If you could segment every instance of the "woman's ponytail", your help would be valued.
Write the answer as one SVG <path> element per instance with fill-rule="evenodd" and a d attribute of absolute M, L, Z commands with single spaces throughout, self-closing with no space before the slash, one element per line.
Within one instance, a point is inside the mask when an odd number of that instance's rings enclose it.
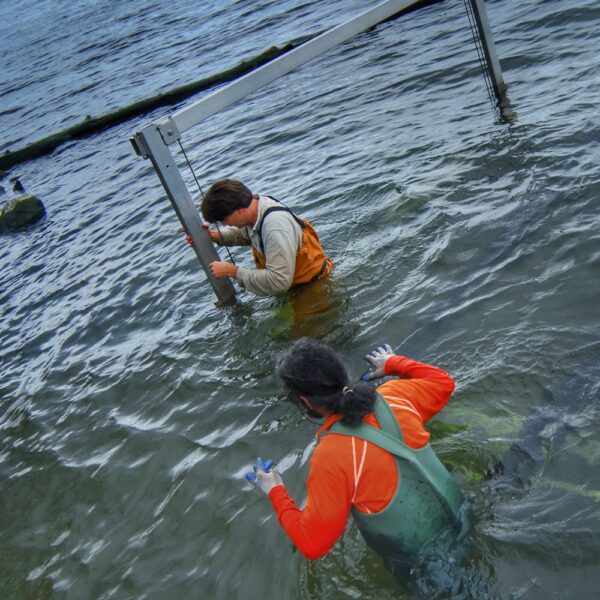
<path fill-rule="evenodd" d="M 342 392 L 336 412 L 342 415 L 341 423 L 350 426 L 355 426 L 361 423 L 365 416 L 374 410 L 375 394 L 371 386 L 365 383 L 357 383 L 351 388 L 345 387 Z"/>

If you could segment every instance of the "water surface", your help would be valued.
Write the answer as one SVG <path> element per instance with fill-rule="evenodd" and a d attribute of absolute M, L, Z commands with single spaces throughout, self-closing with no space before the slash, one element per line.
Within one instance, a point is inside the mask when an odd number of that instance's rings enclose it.
<path fill-rule="evenodd" d="M 13 170 L 45 203 L 49 213 L 40 225 L 0 240 L 0 442 L 2 596 L 24 598 L 445 598 L 593 598 L 600 584 L 599 347 L 598 334 L 600 146 L 600 78 L 596 40 L 600 11 L 592 0 L 531 2 L 501 1 L 486 3 L 515 116 L 504 120 L 489 105 L 462 2 L 448 1 L 382 25 L 351 40 L 186 133 L 182 142 L 203 185 L 225 175 L 244 179 L 254 190 L 275 195 L 313 222 L 337 266 L 323 311 L 294 320 L 290 300 L 257 299 L 242 293 L 235 307 L 218 309 L 197 260 L 183 240 L 178 222 L 149 163 L 133 155 L 127 137 L 164 110 L 70 145 Z M 352 525 L 327 557 L 312 564 L 293 551 L 264 498 L 247 484 L 243 474 L 258 454 L 277 459 L 291 493 L 301 502 L 315 428 L 286 404 L 272 369 L 276 358 L 294 338 L 307 333 L 328 342 L 343 354 L 356 377 L 365 370 L 362 355 L 384 340 L 404 354 L 439 365 L 454 374 L 458 391 L 433 426 L 435 447 L 467 491 L 473 516 L 467 545 L 450 560 L 440 560 L 420 569 L 409 582 L 395 582 Z M 275 44 L 332 26 L 362 9 L 359 2 L 193 2 L 50 2 L 3 2 L 0 149 L 16 148 L 81 119 L 226 68 Z M 195 194 L 193 176 L 177 152 L 184 177 Z M 237 250 L 234 259 L 249 265 L 248 252 Z"/>

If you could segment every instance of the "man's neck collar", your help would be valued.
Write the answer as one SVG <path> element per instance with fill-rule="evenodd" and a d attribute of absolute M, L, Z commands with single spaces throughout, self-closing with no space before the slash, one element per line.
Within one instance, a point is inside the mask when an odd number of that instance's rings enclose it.
<path fill-rule="evenodd" d="M 250 221 L 249 225 L 253 227 L 256 225 L 258 218 L 258 210 L 259 196 L 256 194 L 254 194 L 251 203 L 248 207 L 248 217 Z"/>

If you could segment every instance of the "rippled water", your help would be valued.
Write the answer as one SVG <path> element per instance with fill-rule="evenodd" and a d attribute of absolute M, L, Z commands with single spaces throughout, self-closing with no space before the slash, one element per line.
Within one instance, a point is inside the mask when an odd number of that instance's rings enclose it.
<path fill-rule="evenodd" d="M 380 26 L 349 41 L 183 135 L 183 145 L 204 185 L 221 176 L 238 176 L 254 189 L 274 194 L 314 222 L 337 267 L 331 286 L 314 289 L 309 297 L 274 300 L 241 295 L 236 307 L 219 309 L 149 163 L 132 154 L 128 135 L 163 111 L 63 147 L 51 155 L 12 169 L 45 202 L 49 213 L 41 225 L 0 240 L 0 442 L 2 597 L 52 598 L 594 598 L 600 585 L 599 312 L 600 251 L 599 247 L 600 75 L 596 48 L 600 8 L 593 0 L 486 3 L 515 117 L 503 120 L 489 105 L 461 1 L 447 1 Z M 363 354 L 380 341 L 451 371 L 459 384 L 452 401 L 432 426 L 435 447 L 467 491 L 472 509 L 471 529 L 462 547 L 400 583 L 391 578 L 352 525 L 327 558 L 311 563 L 292 551 L 265 499 L 245 483 L 244 472 L 258 454 L 278 460 L 292 494 L 301 502 L 315 428 L 287 406 L 273 373 L 274 360 L 293 338 L 307 334 L 326 340 L 344 355 L 357 377 L 364 369 Z M 71 2 L 3 0 L 0 149 L 19 147 L 80 119 L 225 68 L 274 44 L 331 26 L 361 10 L 361 2 L 208 2 Z M 176 157 L 192 190 L 193 178 L 180 154 Z M 243 250 L 233 254 L 242 264 L 250 259 Z"/>

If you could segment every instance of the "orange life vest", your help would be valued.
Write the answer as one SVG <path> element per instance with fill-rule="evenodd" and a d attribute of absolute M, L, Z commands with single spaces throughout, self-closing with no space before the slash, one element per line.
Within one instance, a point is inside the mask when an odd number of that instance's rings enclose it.
<path fill-rule="evenodd" d="M 280 211 L 288 211 L 303 230 L 302 244 L 296 255 L 296 263 L 292 286 L 309 283 L 329 274 L 333 268 L 333 263 L 326 255 L 316 232 L 310 222 L 299 218 L 289 209 L 284 206 L 274 206 L 266 210 L 261 221 L 258 233 L 260 244 L 260 251 L 252 246 L 253 255 L 257 269 L 264 269 L 266 265 L 266 258 L 264 254 L 264 247 L 262 237 L 262 230 L 264 221 L 271 212 Z"/>

